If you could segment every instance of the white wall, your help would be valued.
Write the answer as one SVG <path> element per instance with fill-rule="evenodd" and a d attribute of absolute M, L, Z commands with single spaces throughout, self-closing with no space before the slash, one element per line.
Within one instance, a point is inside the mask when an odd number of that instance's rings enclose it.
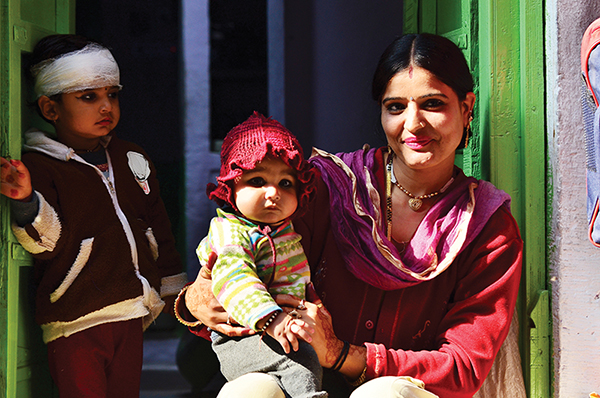
<path fill-rule="evenodd" d="M 187 262 L 188 275 L 193 281 L 199 268 L 195 250 L 196 246 L 205 235 L 207 223 L 215 212 L 209 205 L 205 192 L 207 182 L 213 180 L 211 173 L 218 172 L 219 166 L 219 155 L 210 152 L 210 83 L 209 72 L 210 64 L 208 0 L 182 0 L 182 45 L 183 49 L 182 72 L 183 89 L 184 119 L 185 149 L 184 147 L 186 192 L 185 206 L 187 250 L 184 256 Z"/>
<path fill-rule="evenodd" d="M 588 397 L 591 391 L 600 392 L 600 249 L 593 246 L 587 238 L 585 158 L 585 149 L 580 98 L 580 47 L 582 35 L 589 24 L 600 16 L 600 3 L 596 0 L 548 0 L 546 4 L 547 122 L 551 191 L 549 197 L 552 215 L 549 236 L 549 258 L 552 292 L 554 347 L 554 384 L 556 398 Z"/>

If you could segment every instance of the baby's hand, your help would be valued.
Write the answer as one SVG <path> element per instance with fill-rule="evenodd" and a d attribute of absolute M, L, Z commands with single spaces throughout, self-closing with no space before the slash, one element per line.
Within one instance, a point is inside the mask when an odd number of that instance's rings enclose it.
<path fill-rule="evenodd" d="M 295 318 L 284 312 L 280 312 L 269 326 L 266 331 L 268 334 L 279 342 L 286 353 L 290 353 L 290 344 L 294 351 L 297 351 L 299 346 L 298 339 L 299 338 L 309 343 L 313 340 L 311 336 L 314 332 L 314 329 L 307 323 L 298 318 Z"/>
<path fill-rule="evenodd" d="M 28 200 L 32 194 L 32 186 L 29 172 L 25 165 L 21 161 L 12 159 L 10 161 L 4 158 L 0 157 L 0 193 L 10 198 L 17 200 Z"/>

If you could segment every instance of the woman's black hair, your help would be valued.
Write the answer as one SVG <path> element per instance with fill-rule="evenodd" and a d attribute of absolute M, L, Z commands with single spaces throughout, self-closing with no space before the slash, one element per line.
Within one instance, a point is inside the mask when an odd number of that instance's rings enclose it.
<path fill-rule="evenodd" d="M 442 36 L 425 33 L 419 34 L 408 34 L 395 39 L 385 50 L 380 59 L 373 77 L 372 88 L 372 96 L 374 100 L 380 103 L 390 80 L 393 76 L 412 65 L 428 70 L 442 82 L 454 90 L 460 100 L 464 100 L 467 93 L 472 92 L 474 84 L 473 79 L 463 53 L 452 41 Z"/>

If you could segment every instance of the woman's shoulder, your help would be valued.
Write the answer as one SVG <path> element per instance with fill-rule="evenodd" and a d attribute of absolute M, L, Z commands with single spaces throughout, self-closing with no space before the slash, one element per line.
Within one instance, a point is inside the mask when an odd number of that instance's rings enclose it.
<path fill-rule="evenodd" d="M 492 215 L 486 225 L 486 229 L 493 230 L 503 233 L 506 238 L 511 239 L 517 239 L 521 240 L 520 231 L 516 220 L 512 214 L 510 208 L 505 205 L 499 207 Z"/>

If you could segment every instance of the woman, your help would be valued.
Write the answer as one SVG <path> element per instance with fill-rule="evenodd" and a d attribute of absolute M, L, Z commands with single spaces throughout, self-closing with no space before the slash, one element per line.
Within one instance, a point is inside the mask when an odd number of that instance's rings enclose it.
<path fill-rule="evenodd" d="M 509 330 L 517 297 L 521 271 L 522 243 L 516 223 L 510 213 L 508 195 L 486 182 L 468 178 L 454 164 L 455 150 L 468 142 L 474 102 L 473 81 L 464 57 L 456 45 L 441 36 L 422 34 L 404 36 L 394 41 L 383 53 L 373 78 L 372 95 L 381 107 L 381 122 L 389 147 L 332 155 L 318 150 L 311 160 L 321 171 L 323 181 L 310 211 L 294 222 L 309 260 L 314 285 L 321 300 L 306 304 L 301 317 L 314 323 L 313 345 L 324 368 L 337 367 L 337 372 L 325 372 L 324 387 L 332 396 L 348 396 L 353 386 L 374 378 L 360 389 L 393 389 L 379 384 L 400 376 L 409 376 L 423 381 L 428 390 L 444 398 L 472 397 L 481 386 Z M 244 332 L 224 326 L 226 315 L 209 309 L 204 279 L 200 277 L 184 294 L 190 312 L 210 327 L 237 333 Z M 286 297 L 281 301 L 298 306 L 298 300 Z"/>

